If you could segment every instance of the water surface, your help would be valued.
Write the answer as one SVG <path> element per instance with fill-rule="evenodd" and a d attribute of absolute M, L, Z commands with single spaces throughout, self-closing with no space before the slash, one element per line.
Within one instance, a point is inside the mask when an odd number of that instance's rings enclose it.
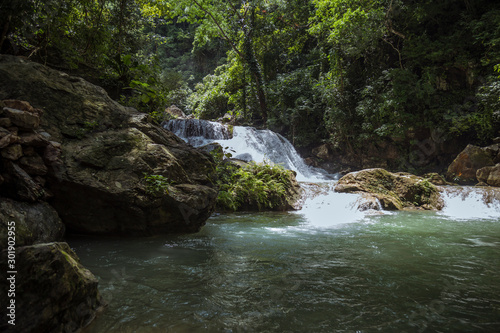
<path fill-rule="evenodd" d="M 109 239 L 78 237 L 69 240 L 84 265 L 100 279 L 100 291 L 109 303 L 107 308 L 87 331 L 92 332 L 495 332 L 500 331 L 500 224 L 497 217 L 459 219 L 449 214 L 430 212 L 400 212 L 382 215 L 370 214 L 348 219 L 342 215 L 325 209 L 322 222 L 315 225 L 306 211 L 295 213 L 248 213 L 217 215 L 212 217 L 200 233 L 137 239 Z"/>

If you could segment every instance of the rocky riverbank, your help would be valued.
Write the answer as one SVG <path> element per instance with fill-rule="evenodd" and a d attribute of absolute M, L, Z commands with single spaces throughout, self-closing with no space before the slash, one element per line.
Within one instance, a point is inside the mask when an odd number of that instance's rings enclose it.
<path fill-rule="evenodd" d="M 0 241 L 4 250 L 0 262 L 1 269 L 6 272 L 10 236 L 15 238 L 16 271 L 24 277 L 17 282 L 15 296 L 16 316 L 23 319 L 16 327 L 16 331 L 73 332 L 89 323 L 103 303 L 97 289 L 97 280 L 91 273 L 80 265 L 77 257 L 64 241 L 64 231 L 106 235 L 151 235 L 160 232 L 194 232 L 199 230 L 214 210 L 217 193 L 213 178 L 214 165 L 210 156 L 186 144 L 171 133 L 153 124 L 148 116 L 114 102 L 102 89 L 83 80 L 16 57 L 0 55 L 0 208 Z M 1 291 L 9 290 L 4 279 L 0 284 Z M 14 326 L 2 325 L 2 331 L 11 331 Z"/>

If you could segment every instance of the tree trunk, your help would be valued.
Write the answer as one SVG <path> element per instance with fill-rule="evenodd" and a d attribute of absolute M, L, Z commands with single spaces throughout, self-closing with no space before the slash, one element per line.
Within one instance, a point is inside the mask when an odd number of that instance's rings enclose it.
<path fill-rule="evenodd" d="M 262 72 L 259 64 L 255 56 L 251 35 L 253 27 L 253 12 L 252 14 L 252 19 L 250 23 L 250 29 L 246 26 L 243 27 L 244 37 L 244 53 L 245 60 L 249 67 L 250 72 L 255 80 L 257 92 L 257 96 L 259 103 L 262 118 L 265 123 L 267 120 L 267 105 L 266 96 L 264 88 L 264 82 Z"/>

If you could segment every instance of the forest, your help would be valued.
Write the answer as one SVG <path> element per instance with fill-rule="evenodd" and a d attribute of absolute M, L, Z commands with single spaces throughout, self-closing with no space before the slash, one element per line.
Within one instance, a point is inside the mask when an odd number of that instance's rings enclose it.
<path fill-rule="evenodd" d="M 324 142 L 346 154 L 362 151 L 367 144 L 388 142 L 397 147 L 400 157 L 391 167 L 401 169 L 418 140 L 435 135 L 436 131 L 450 142 L 487 144 L 500 134 L 500 2 L 491 0 L 289 0 L 261 0 L 243 1 L 185 0 L 171 1 L 149 0 L 18 0 L 1 2 L 1 52 L 24 57 L 84 78 L 105 88 L 112 98 L 150 114 L 159 122 L 163 120 L 165 107 L 173 104 L 201 119 L 217 119 L 228 113 L 240 123 L 273 130 L 287 137 L 297 148 L 307 150 Z"/>
<path fill-rule="evenodd" d="M 0 332 L 321 332 L 500 332 L 500 0 L 0 0 L 0 249 L 0 267 L 10 278 L 0 280 L 1 298 L 8 302 Z"/>

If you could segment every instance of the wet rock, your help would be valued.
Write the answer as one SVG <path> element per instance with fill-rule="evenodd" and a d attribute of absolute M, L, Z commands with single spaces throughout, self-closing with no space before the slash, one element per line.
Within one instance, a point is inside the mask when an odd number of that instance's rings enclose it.
<path fill-rule="evenodd" d="M 96 312 L 102 305 L 102 300 L 97 288 L 98 282 L 94 275 L 81 265 L 77 256 L 66 243 L 44 243 L 35 245 L 16 247 L 16 256 L 15 305 L 16 311 L 15 332 L 75 332 L 84 327 L 95 317 Z M 0 265 L 2 271 L 7 272 L 7 248 L 1 252 Z M 0 288 L 5 291 L 9 289 L 10 281 L 3 277 L 0 282 Z M 10 332 L 14 326 L 8 325 L 3 321 L 0 328 L 4 332 Z M 7 278 L 12 275 L 8 274 Z"/>
<path fill-rule="evenodd" d="M 315 167 L 318 167 L 318 163 L 316 159 L 311 157 L 308 157 L 304 159 L 304 163 L 307 165 Z"/>
<path fill-rule="evenodd" d="M 456 158 L 449 166 L 446 175 L 447 180 L 461 184 L 472 184 L 477 182 L 476 174 L 478 170 L 484 167 L 494 165 L 492 153 L 492 149 L 484 148 L 472 145 L 468 145 Z"/>
<path fill-rule="evenodd" d="M 399 210 L 407 208 L 440 209 L 443 207 L 443 202 L 440 197 L 438 189 L 431 183 L 425 179 L 408 173 L 392 173 L 380 168 L 376 169 L 368 169 L 350 173 L 342 177 L 338 182 L 334 191 L 346 193 L 367 193 L 378 199 L 383 208 L 389 210 Z"/>
<path fill-rule="evenodd" d="M 32 245 L 38 243 L 58 241 L 62 240 L 65 230 L 64 226 L 57 213 L 48 203 L 44 202 L 33 203 L 21 202 L 6 198 L 0 197 L 0 248 L 7 248 L 7 235 L 9 223 L 15 222 L 15 228 L 16 246 Z"/>
<path fill-rule="evenodd" d="M 6 128 L 0 127 L 0 138 L 2 138 L 10 134 L 11 134 L 10 131 L 9 132 Z"/>
<path fill-rule="evenodd" d="M 357 210 L 361 211 L 374 210 L 380 210 L 381 206 L 379 199 L 366 193 L 364 193 L 358 205 L 357 206 Z"/>
<path fill-rule="evenodd" d="M 495 166 L 491 166 L 482 168 L 478 170 L 477 171 L 476 176 L 478 181 L 486 184 L 491 186 L 500 187 L 500 164 L 496 164 Z"/>
<path fill-rule="evenodd" d="M 223 117 L 218 118 L 218 121 L 222 123 L 229 124 L 234 124 L 236 119 L 230 114 L 229 113 L 225 113 Z"/>

